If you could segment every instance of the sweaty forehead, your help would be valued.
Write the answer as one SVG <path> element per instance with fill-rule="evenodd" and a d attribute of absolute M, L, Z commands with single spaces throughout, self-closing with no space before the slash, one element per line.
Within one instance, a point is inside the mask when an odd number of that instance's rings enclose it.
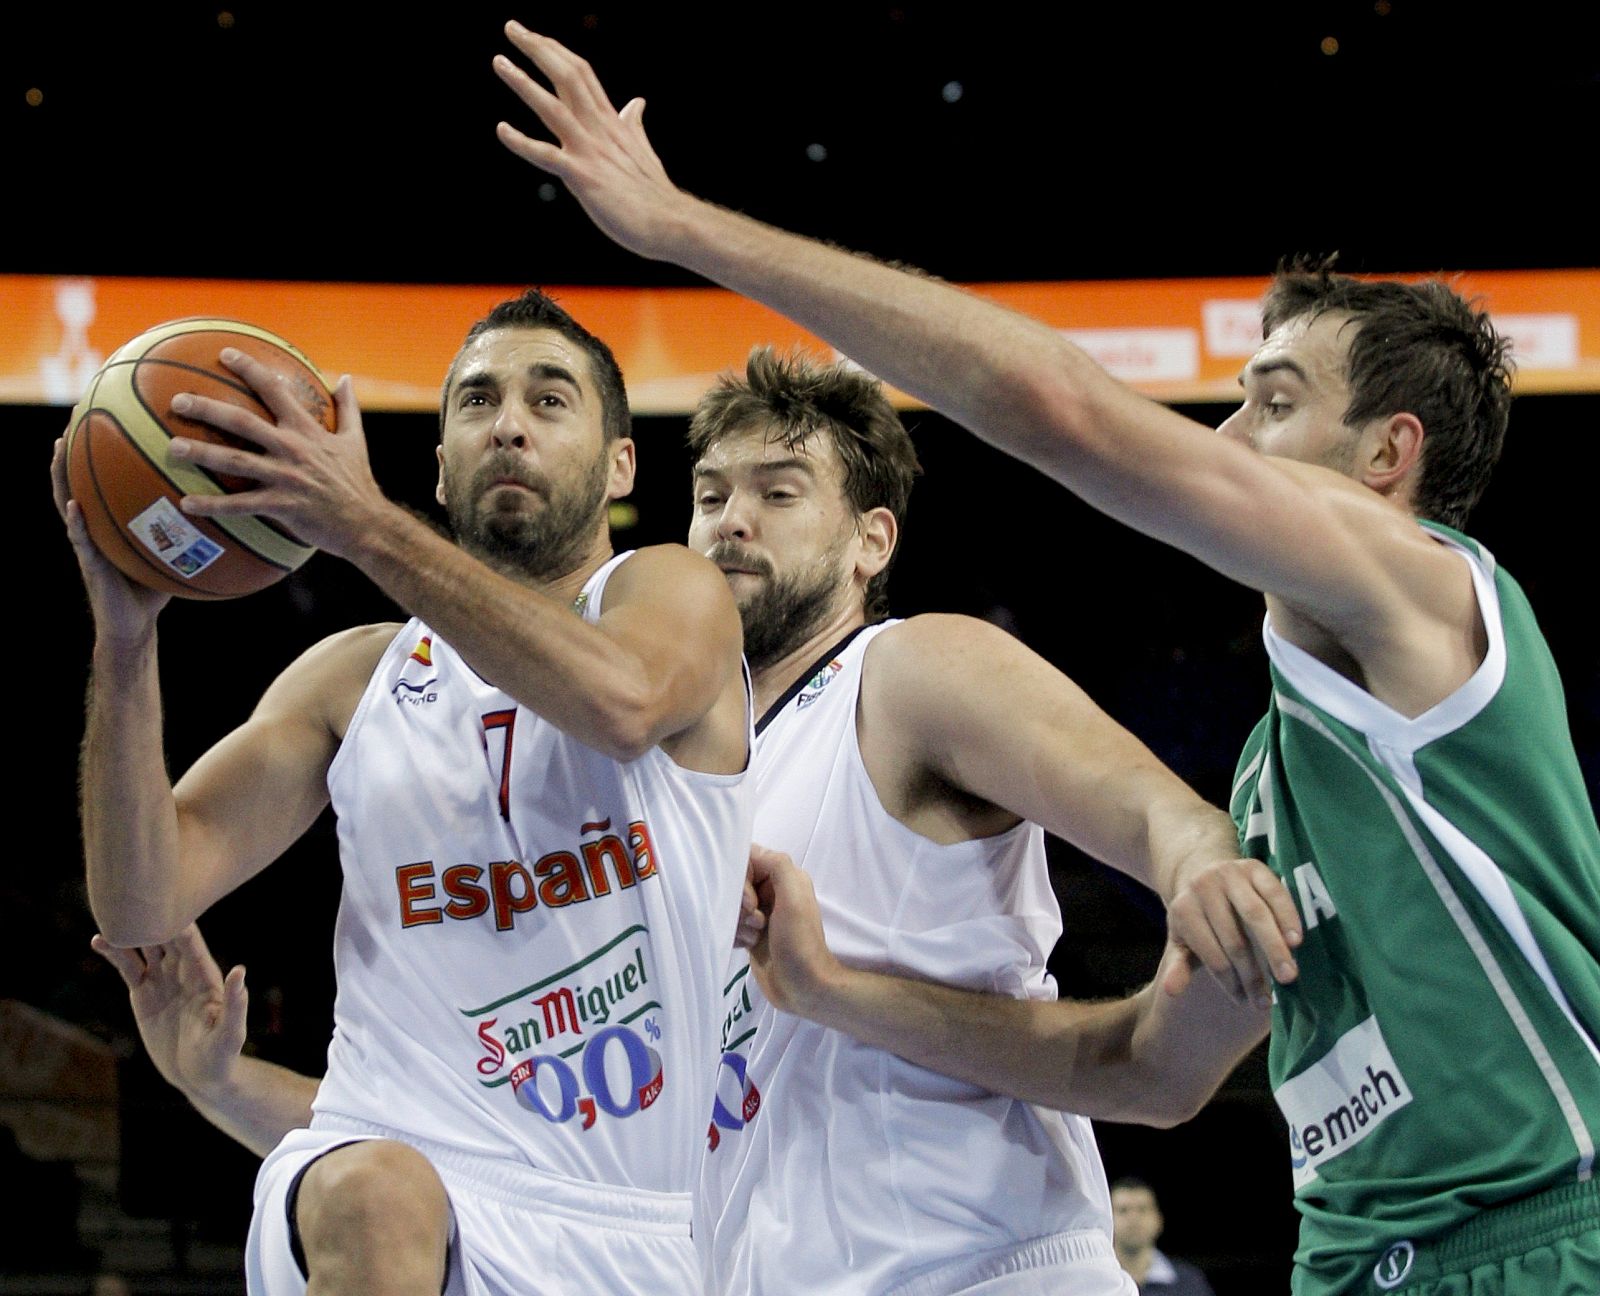
<path fill-rule="evenodd" d="M 1285 321 L 1267 337 L 1250 362 L 1249 369 L 1258 373 L 1291 366 L 1302 371 L 1313 385 L 1341 384 L 1345 381 L 1350 343 L 1358 326 L 1347 312 L 1329 311 L 1316 316 L 1300 315 Z"/>
<path fill-rule="evenodd" d="M 814 431 L 797 444 L 789 445 L 781 429 L 771 424 L 746 424 L 718 438 L 708 446 L 695 465 L 695 472 L 715 472 L 727 475 L 765 470 L 776 471 L 787 469 L 809 472 L 816 479 L 837 485 L 842 482 L 843 467 L 831 437 L 825 430 Z"/>

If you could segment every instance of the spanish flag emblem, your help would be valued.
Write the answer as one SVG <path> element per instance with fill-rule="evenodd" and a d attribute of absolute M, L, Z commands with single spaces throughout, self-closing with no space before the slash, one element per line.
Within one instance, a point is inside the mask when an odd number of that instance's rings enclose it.
<path fill-rule="evenodd" d="M 409 660 L 416 661 L 428 667 L 432 667 L 431 652 L 431 636 L 424 636 L 419 641 L 417 645 L 409 655 Z"/>

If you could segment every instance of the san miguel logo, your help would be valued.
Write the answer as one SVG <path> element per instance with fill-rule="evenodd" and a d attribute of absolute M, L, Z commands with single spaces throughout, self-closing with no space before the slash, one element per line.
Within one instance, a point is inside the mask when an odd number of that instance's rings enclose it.
<path fill-rule="evenodd" d="M 590 1129 L 601 1115 L 624 1119 L 655 1104 L 663 1089 L 665 1071 L 654 1043 L 662 1040 L 661 1006 L 649 989 L 652 980 L 647 961 L 648 929 L 637 923 L 572 965 L 490 1003 L 459 1011 L 475 1023 L 474 1037 L 481 1051 L 474 1064 L 480 1086 L 491 1089 L 509 1084 L 518 1105 L 556 1125 L 578 1118 L 582 1130 Z"/>
<path fill-rule="evenodd" d="M 395 871 L 402 929 L 440 923 L 446 919 L 467 921 L 491 915 L 497 931 L 513 931 L 517 916 L 541 906 L 557 909 L 627 890 L 656 875 L 655 847 L 645 820 L 630 821 L 623 836 L 610 831 L 611 820 L 583 824 L 581 834 L 598 833 L 572 850 L 557 850 L 541 856 L 530 865 L 517 860 L 495 861 L 486 865 L 458 864 L 439 870 L 432 860 L 398 866 Z"/>
<path fill-rule="evenodd" d="M 754 1019 L 755 1008 L 750 994 L 747 963 L 724 988 L 724 1021 L 722 1029 L 722 1055 L 719 1067 L 711 1121 L 708 1130 L 708 1152 L 715 1152 L 722 1141 L 723 1131 L 738 1132 L 754 1119 L 762 1104 L 761 1092 L 748 1073 L 748 1059 L 741 1050 L 758 1034 Z"/>

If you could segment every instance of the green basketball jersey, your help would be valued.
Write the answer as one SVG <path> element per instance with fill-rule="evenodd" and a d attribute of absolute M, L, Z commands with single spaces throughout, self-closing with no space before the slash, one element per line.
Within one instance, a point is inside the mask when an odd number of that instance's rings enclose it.
<path fill-rule="evenodd" d="M 1296 1203 L 1303 1219 L 1293 1284 L 1296 1293 L 1384 1291 L 1377 1262 L 1392 1245 L 1435 1238 L 1487 1207 L 1592 1175 L 1600 1119 L 1600 835 L 1574 754 L 1559 675 L 1521 589 L 1477 543 L 1439 526 L 1429 528 L 1469 561 L 1490 644 L 1482 665 L 1458 691 L 1416 719 L 1403 717 L 1266 627 L 1274 695 L 1241 757 L 1230 806 L 1247 853 L 1268 863 L 1294 896 L 1304 925 L 1298 980 L 1277 990 L 1269 1057 L 1270 1079 L 1289 1128 Z"/>

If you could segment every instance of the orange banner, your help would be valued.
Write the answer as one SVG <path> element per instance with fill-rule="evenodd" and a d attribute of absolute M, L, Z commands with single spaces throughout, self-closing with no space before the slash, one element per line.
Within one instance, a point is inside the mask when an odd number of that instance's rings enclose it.
<path fill-rule="evenodd" d="M 308 353 L 330 379 L 349 372 L 364 407 L 387 410 L 436 409 L 439 385 L 469 325 L 519 289 L 505 286 L 438 286 L 0 275 L 0 403 L 72 405 L 106 356 L 144 329 L 181 316 L 212 315 L 242 319 L 277 332 Z M 1238 371 L 1259 340 L 1259 301 L 1265 278 L 978 284 L 971 290 L 1057 327 L 1123 380 L 1160 399 L 1176 402 L 1236 399 Z M 720 290 L 557 287 L 548 290 L 582 323 L 610 343 L 626 375 L 633 409 L 640 414 L 685 414 L 720 372 L 740 366 L 753 344 L 804 348 L 827 358 L 835 353 L 813 336 L 759 305 Z M 1600 392 L 1600 269 L 1542 272 L 1473 272 L 1451 281 L 1467 296 L 1481 297 L 1515 343 L 1519 392 Z"/>

